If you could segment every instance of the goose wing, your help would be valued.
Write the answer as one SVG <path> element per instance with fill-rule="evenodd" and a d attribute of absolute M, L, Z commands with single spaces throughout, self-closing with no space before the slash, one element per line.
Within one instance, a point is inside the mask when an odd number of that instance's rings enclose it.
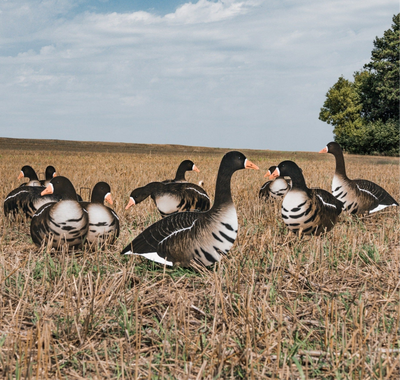
<path fill-rule="evenodd" d="M 122 250 L 121 254 L 136 254 L 141 255 L 153 261 L 168 265 L 172 265 L 173 263 L 182 259 L 179 254 L 190 239 L 192 239 L 194 234 L 194 227 L 201 214 L 196 212 L 185 212 L 171 215 L 160 220 L 147 228 Z"/>
<path fill-rule="evenodd" d="M 193 184 L 188 184 L 184 189 L 184 202 L 181 208 L 181 211 L 190 211 L 194 210 L 201 211 L 206 211 L 210 209 L 210 199 L 205 190 L 198 186 Z"/>
<path fill-rule="evenodd" d="M 49 236 L 49 227 L 46 221 L 49 216 L 49 211 L 50 213 L 51 206 L 55 204 L 55 202 L 51 202 L 44 205 L 40 208 L 37 211 L 32 217 L 30 228 L 31 237 L 33 242 L 39 247 L 45 239 Z"/>
<path fill-rule="evenodd" d="M 270 191 L 269 192 L 269 187 L 272 181 L 266 181 L 262 186 L 259 191 L 259 198 L 263 198 L 268 199 Z"/>
<path fill-rule="evenodd" d="M 4 202 L 4 212 L 6 216 L 9 214 L 15 215 L 18 211 L 22 211 L 27 217 L 32 217 L 35 212 L 41 207 L 46 204 L 50 202 L 57 202 L 61 198 L 53 194 L 42 196 L 41 197 L 41 193 L 46 187 L 39 186 L 35 187 L 29 186 L 25 186 L 23 187 L 19 187 L 10 192 L 7 196 Z"/>
<path fill-rule="evenodd" d="M 319 189 L 313 189 L 314 192 L 318 201 L 322 208 L 329 210 L 333 213 L 337 215 L 341 213 L 343 207 L 343 203 L 326 190 L 321 189 L 317 188 Z"/>
<path fill-rule="evenodd" d="M 363 192 L 365 194 L 369 194 L 369 196 L 376 199 L 377 205 L 399 205 L 399 203 L 384 189 L 378 185 L 373 182 L 367 180 L 361 179 L 352 180 L 356 185 L 359 191 Z"/>

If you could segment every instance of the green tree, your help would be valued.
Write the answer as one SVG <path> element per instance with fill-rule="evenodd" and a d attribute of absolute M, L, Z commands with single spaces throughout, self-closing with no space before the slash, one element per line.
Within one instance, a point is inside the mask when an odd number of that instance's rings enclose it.
<path fill-rule="evenodd" d="M 399 41 L 400 37 L 400 13 L 392 17 L 393 23 L 392 28 L 384 32 L 384 37 L 375 39 L 371 60 L 368 64 L 364 65 L 364 69 L 368 71 L 370 75 L 360 85 L 359 90 L 361 101 L 363 105 L 362 113 L 364 118 L 370 121 L 375 121 L 380 120 L 385 122 L 391 119 L 399 121 L 399 109 L 400 91 L 399 87 L 400 79 L 400 45 Z"/>
<path fill-rule="evenodd" d="M 335 84 L 331 87 L 326 95 L 326 99 L 319 115 L 319 119 L 330 124 L 334 127 L 333 132 L 335 135 L 335 140 L 341 145 L 344 150 L 349 151 L 351 150 L 352 141 L 351 136 L 358 135 L 363 125 L 363 120 L 361 116 L 362 105 L 360 99 L 355 83 L 348 80 L 341 76 Z"/>
<path fill-rule="evenodd" d="M 319 119 L 332 125 L 336 141 L 341 145 L 343 149 L 351 153 L 374 154 L 387 154 L 394 155 L 399 154 L 399 110 L 400 92 L 399 88 L 400 76 L 400 67 L 399 63 L 400 51 L 400 13 L 393 17 L 393 23 L 392 28 L 384 32 L 384 37 L 375 39 L 370 62 L 364 66 L 363 70 L 354 73 L 354 82 L 350 81 L 341 76 L 335 84 L 327 92 L 324 104 L 320 111 Z"/>

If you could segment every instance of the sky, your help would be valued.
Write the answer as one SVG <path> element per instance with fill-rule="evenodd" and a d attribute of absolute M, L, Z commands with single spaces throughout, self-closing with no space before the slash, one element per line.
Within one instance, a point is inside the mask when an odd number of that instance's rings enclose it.
<path fill-rule="evenodd" d="M 399 12 L 398 0 L 230 0 L 206 1 L 157 0 L 0 0 L 0 137 L 51 139 L 160 144 L 174 144 L 237 149 L 264 149 L 288 151 L 318 151 L 333 139 L 332 126 L 317 119 L 327 93 L 341 75 L 351 80 L 354 73 L 370 60 L 375 38 L 391 27 L 393 15 Z"/>

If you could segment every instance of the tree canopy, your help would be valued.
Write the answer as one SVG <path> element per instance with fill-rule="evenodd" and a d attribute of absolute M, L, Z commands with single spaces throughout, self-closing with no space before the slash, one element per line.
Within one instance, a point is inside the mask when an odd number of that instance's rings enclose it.
<path fill-rule="evenodd" d="M 399 88 L 400 76 L 399 58 L 400 54 L 400 13 L 393 16 L 393 23 L 391 28 L 385 31 L 383 37 L 374 39 L 370 62 L 364 65 L 363 69 L 354 73 L 353 81 L 348 80 L 341 76 L 338 80 L 329 90 L 326 95 L 326 99 L 320 111 L 319 119 L 332 125 L 336 141 L 349 153 L 399 155 L 399 110 L 400 92 Z"/>

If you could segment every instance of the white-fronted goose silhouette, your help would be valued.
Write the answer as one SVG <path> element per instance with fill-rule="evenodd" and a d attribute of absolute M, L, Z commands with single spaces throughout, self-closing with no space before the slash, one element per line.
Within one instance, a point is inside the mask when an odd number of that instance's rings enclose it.
<path fill-rule="evenodd" d="M 182 161 L 178 168 L 174 179 L 169 179 L 162 181 L 162 183 L 166 183 L 187 182 L 185 178 L 185 172 L 194 170 L 192 171 L 200 172 L 199 170 L 194 163 L 190 160 L 185 160 L 183 161 Z"/>
<path fill-rule="evenodd" d="M 162 217 L 165 217 L 177 212 L 188 211 L 207 211 L 210 207 L 210 199 L 205 190 L 196 184 L 188 183 L 173 183 L 151 182 L 145 186 L 137 188 L 131 192 L 129 202 L 125 209 L 127 209 L 133 205 L 141 202 L 150 196 L 153 200 Z"/>
<path fill-rule="evenodd" d="M 47 187 L 51 180 L 53 178 L 57 176 L 56 169 L 54 168 L 55 167 L 50 165 L 46 167 L 45 174 L 45 179 L 40 181 L 41 186 L 43 186 Z"/>
<path fill-rule="evenodd" d="M 283 198 L 289 190 L 291 186 L 291 181 L 284 178 L 284 177 L 280 176 L 275 179 L 272 176 L 272 174 L 276 168 L 276 166 L 271 166 L 266 173 L 264 177 L 268 178 L 268 182 L 264 183 L 259 192 L 259 197 L 266 200 L 269 199 L 279 200 Z"/>
<path fill-rule="evenodd" d="M 344 210 L 352 214 L 374 213 L 390 206 L 399 206 L 399 204 L 388 192 L 378 185 L 368 180 L 360 179 L 351 180 L 347 177 L 345 167 L 343 152 L 339 144 L 335 142 L 331 142 L 318 153 L 330 153 L 334 155 L 336 163 L 336 168 L 332 183 L 332 192 L 334 196 L 342 202 Z"/>
<path fill-rule="evenodd" d="M 301 170 L 295 162 L 291 161 L 282 161 L 272 174 L 273 177 L 286 176 L 290 177 L 292 181 L 292 187 L 284 197 L 282 205 L 282 217 L 286 225 L 292 232 L 304 234 L 308 235 L 312 234 L 317 235 L 331 230 L 337 221 L 342 209 L 342 203 L 338 200 L 330 193 L 322 189 L 313 188 L 311 189 L 306 186 L 305 180 Z"/>
<path fill-rule="evenodd" d="M 35 171 L 31 166 L 27 165 L 23 166 L 18 176 L 18 179 L 27 178 L 28 178 L 29 181 L 25 183 L 22 183 L 21 186 L 41 186 L 41 184 L 37 175 Z"/>
<path fill-rule="evenodd" d="M 110 208 L 104 205 L 104 201 L 106 201 L 110 204 L 113 205 L 110 186 L 105 182 L 98 182 L 94 187 L 92 191 L 91 202 L 81 202 L 81 205 L 88 211 L 89 225 L 88 232 L 86 238 L 87 242 L 94 247 L 101 246 L 108 244 L 112 244 L 119 235 L 120 230 L 119 227 L 119 219 L 116 213 Z"/>
<path fill-rule="evenodd" d="M 30 229 L 32 240 L 38 247 L 52 239 L 52 247 L 58 248 L 64 244 L 66 244 L 70 247 L 80 246 L 83 242 L 88 230 L 88 213 L 77 200 L 75 190 L 71 182 L 66 177 L 58 176 L 51 180 L 50 184 L 42 191 L 42 195 L 51 194 L 55 194 L 61 196 L 62 200 L 56 203 L 49 203 L 43 206 L 33 215 Z"/>
<path fill-rule="evenodd" d="M 202 212 L 189 212 L 177 213 L 160 220 L 149 227 L 145 230 L 123 249 L 122 254 L 134 254 L 143 256 L 153 261 L 168 265 L 190 266 L 192 260 L 205 266 L 210 265 L 221 260 L 222 255 L 227 255 L 236 238 L 238 230 L 238 220 L 231 193 L 231 177 L 235 171 L 246 168 L 259 169 L 240 152 L 233 151 L 226 154 L 221 162 L 217 177 L 214 204 L 210 210 Z"/>

